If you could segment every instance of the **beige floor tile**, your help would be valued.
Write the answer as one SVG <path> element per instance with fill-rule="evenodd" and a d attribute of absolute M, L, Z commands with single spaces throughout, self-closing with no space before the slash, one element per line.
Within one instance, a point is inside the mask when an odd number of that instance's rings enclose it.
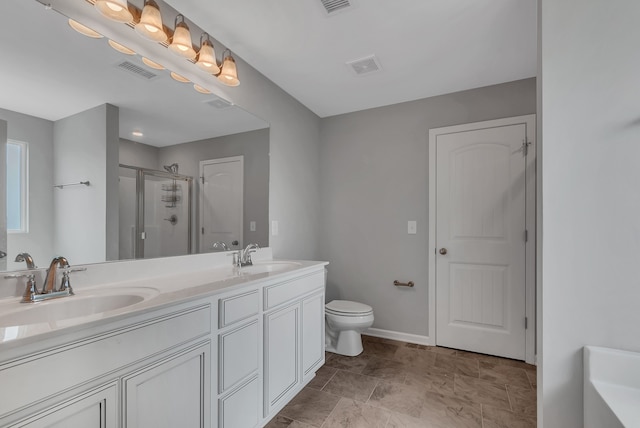
<path fill-rule="evenodd" d="M 425 350 L 436 353 L 441 354 L 453 356 L 457 355 L 456 354 L 456 350 L 448 348 L 433 346 L 414 344 L 407 343 L 405 346 L 408 348 Z"/>
<path fill-rule="evenodd" d="M 280 413 L 280 415 L 294 420 L 318 427 L 320 427 L 338 403 L 340 397 L 327 393 L 308 388 L 304 388 L 301 392 L 292 399 L 283 409 Z"/>
<path fill-rule="evenodd" d="M 353 400 L 346 398 L 342 398 L 339 402 L 321 428 L 384 428 L 389 418 L 390 412 L 380 408 L 375 407 Z"/>
<path fill-rule="evenodd" d="M 531 386 L 533 389 L 537 389 L 537 370 L 526 369 L 525 371 L 528 378 Z"/>
<path fill-rule="evenodd" d="M 535 419 L 523 415 L 519 415 L 507 410 L 495 408 L 491 406 L 483 405 L 482 408 L 483 424 L 483 428 L 536 428 L 536 423 Z"/>
<path fill-rule="evenodd" d="M 512 409 L 514 413 L 522 414 L 527 416 L 536 417 L 537 413 L 537 391 L 529 388 L 520 388 L 509 385 L 507 385 L 507 389 Z"/>
<path fill-rule="evenodd" d="M 312 428 L 312 426 L 280 415 L 278 415 L 270 421 L 264 428 Z"/>
<path fill-rule="evenodd" d="M 425 393 L 425 401 L 420 417 L 431 426 L 441 428 L 481 428 L 482 424 L 481 409 L 479 404 L 476 404 L 449 396 L 430 392 Z"/>
<path fill-rule="evenodd" d="M 454 375 L 449 374 L 430 373 L 427 372 L 423 373 L 408 373 L 404 384 L 425 387 L 427 391 L 453 396 L 454 394 Z"/>
<path fill-rule="evenodd" d="M 485 380 L 498 384 L 505 385 L 507 384 L 521 388 L 531 388 L 529 380 L 524 369 L 505 365 L 497 364 L 493 362 L 479 361 L 480 367 L 479 378 Z"/>
<path fill-rule="evenodd" d="M 404 365 L 400 362 L 396 361 L 378 358 L 371 358 L 370 360 L 362 371 L 361 374 L 395 382 L 403 383 L 406 377 L 406 373 Z"/>
<path fill-rule="evenodd" d="M 361 373 L 367 364 L 372 358 L 372 357 L 362 354 L 358 356 L 352 357 L 345 356 L 334 354 L 332 354 L 331 358 L 325 362 L 325 366 L 326 366 L 342 370 L 350 371 L 356 373 Z"/>
<path fill-rule="evenodd" d="M 395 412 L 392 412 L 387 425 L 386 428 L 430 428 L 430 426 L 422 419 Z"/>
<path fill-rule="evenodd" d="M 338 370 L 338 369 L 325 365 L 324 365 L 316 372 L 316 376 L 307 384 L 307 387 L 320 390 L 328 383 Z"/>
<path fill-rule="evenodd" d="M 476 403 L 486 404 L 496 407 L 511 410 L 508 397 L 505 386 L 501 386 L 490 382 L 467 376 L 456 374 L 455 376 L 454 391 L 456 396 L 462 399 Z"/>
<path fill-rule="evenodd" d="M 392 359 L 397 350 L 401 347 L 394 344 L 385 343 L 374 341 L 364 341 L 363 344 L 364 349 L 363 353 L 365 356 L 376 357 L 381 358 Z"/>
<path fill-rule="evenodd" d="M 381 407 L 391 411 L 401 413 L 415 417 L 419 417 L 421 413 L 424 402 L 424 395 L 427 391 L 422 387 L 401 384 L 392 382 L 382 381 L 376 387 L 367 403 L 377 407 Z"/>
<path fill-rule="evenodd" d="M 479 360 L 454 357 L 442 354 L 438 354 L 434 365 L 453 374 L 459 374 L 472 377 L 479 377 Z"/>
<path fill-rule="evenodd" d="M 326 385 L 322 391 L 343 397 L 353 399 L 362 402 L 366 402 L 369 398 L 374 389 L 378 383 L 379 379 L 372 377 L 346 371 L 338 371 Z"/>
<path fill-rule="evenodd" d="M 436 357 L 438 354 L 427 350 L 405 347 L 401 347 L 394 353 L 393 359 L 402 363 L 406 371 L 420 371 L 435 365 Z"/>

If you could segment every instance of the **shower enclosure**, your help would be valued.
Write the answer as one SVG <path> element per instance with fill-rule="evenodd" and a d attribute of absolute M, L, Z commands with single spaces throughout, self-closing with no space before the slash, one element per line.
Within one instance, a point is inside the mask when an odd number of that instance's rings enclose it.
<path fill-rule="evenodd" d="M 177 163 L 167 167 L 165 172 L 120 164 L 119 177 L 119 259 L 139 259 L 192 254 L 191 230 L 192 212 L 192 191 L 193 181 L 192 177 L 177 174 Z"/>

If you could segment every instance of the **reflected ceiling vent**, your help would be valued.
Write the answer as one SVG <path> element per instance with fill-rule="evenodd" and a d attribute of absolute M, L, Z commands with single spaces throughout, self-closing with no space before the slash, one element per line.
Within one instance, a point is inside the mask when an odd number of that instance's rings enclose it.
<path fill-rule="evenodd" d="M 205 104 L 217 109 L 223 109 L 228 108 L 232 106 L 232 104 L 224 99 L 215 97 L 216 98 L 210 99 L 212 100 L 205 101 Z"/>
<path fill-rule="evenodd" d="M 116 65 L 117 68 L 137 76 L 138 77 L 148 81 L 158 77 L 158 75 L 129 61 L 125 61 Z"/>
<path fill-rule="evenodd" d="M 351 6 L 350 0 L 321 0 L 322 4 L 329 15 L 330 15 L 338 11 L 342 10 Z"/>
<path fill-rule="evenodd" d="M 380 71 L 381 67 L 375 55 L 370 56 L 351 61 L 350 61 L 345 64 L 349 65 L 353 72 L 357 75 L 362 75 Z"/>

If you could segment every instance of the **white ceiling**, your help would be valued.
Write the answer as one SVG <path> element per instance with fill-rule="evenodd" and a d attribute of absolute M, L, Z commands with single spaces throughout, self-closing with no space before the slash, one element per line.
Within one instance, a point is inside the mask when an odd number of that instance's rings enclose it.
<path fill-rule="evenodd" d="M 204 95 L 195 91 L 192 85 L 174 81 L 167 70 L 155 71 L 143 65 L 140 56 L 124 55 L 108 47 L 106 39 L 93 39 L 80 35 L 68 26 L 66 17 L 47 9 L 37 1 L 15 0 L 0 1 L 0 16 L 7 17 L 0 27 L 0 59 L 0 108 L 54 121 L 109 102 L 120 108 L 120 137 L 156 146 L 164 146 L 205 139 L 268 127 L 267 123 L 235 106 L 218 109 L 205 103 L 222 100 L 214 95 Z M 150 82 L 115 67 L 126 60 L 159 75 Z M 143 131 L 144 137 L 131 136 L 133 130 Z"/>
<path fill-rule="evenodd" d="M 247 62 L 321 117 L 329 116 L 536 76 L 537 46 L 537 0 L 531 0 L 352 0 L 352 7 L 328 16 L 319 0 L 168 0 L 169 4 L 230 48 Z M 357 77 L 345 63 L 372 54 L 377 55 L 383 71 Z"/>

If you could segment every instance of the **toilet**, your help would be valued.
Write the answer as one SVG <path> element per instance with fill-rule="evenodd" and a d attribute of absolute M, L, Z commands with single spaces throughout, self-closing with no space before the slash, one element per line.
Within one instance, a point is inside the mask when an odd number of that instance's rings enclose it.
<path fill-rule="evenodd" d="M 325 339 L 326 351 L 347 356 L 355 356 L 360 354 L 363 350 L 361 335 L 362 332 L 372 325 L 374 320 L 373 309 L 369 306 L 365 304 L 351 301 L 341 300 L 333 300 L 325 305 Z"/>

